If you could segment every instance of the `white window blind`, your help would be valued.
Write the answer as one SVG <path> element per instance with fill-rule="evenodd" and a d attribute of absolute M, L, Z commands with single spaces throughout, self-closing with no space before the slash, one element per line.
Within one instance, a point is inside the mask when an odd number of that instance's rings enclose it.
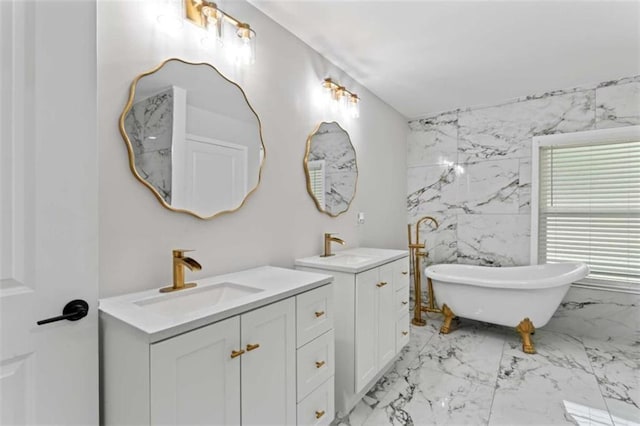
<path fill-rule="evenodd" d="M 582 261 L 590 266 L 591 274 L 581 283 L 602 287 L 640 291 L 640 138 L 635 137 L 630 140 L 616 140 L 604 142 L 583 140 L 578 143 L 540 145 L 538 154 L 539 174 L 537 211 L 538 223 L 537 259 L 539 263 L 552 263 L 566 261 Z"/>
<path fill-rule="evenodd" d="M 325 209 L 325 160 L 317 160 L 315 161 L 309 161 L 307 165 L 309 173 L 311 190 L 320 206 Z"/>

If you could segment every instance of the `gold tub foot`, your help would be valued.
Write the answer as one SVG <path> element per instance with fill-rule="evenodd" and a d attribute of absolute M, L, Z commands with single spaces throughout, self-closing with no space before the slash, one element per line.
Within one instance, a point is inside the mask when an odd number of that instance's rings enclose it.
<path fill-rule="evenodd" d="M 520 334 L 523 344 L 522 349 L 524 353 L 531 354 L 537 353 L 536 352 L 534 345 L 531 339 L 531 335 L 535 334 L 535 328 L 533 324 L 528 317 L 523 319 L 516 328 L 516 331 Z"/>
<path fill-rule="evenodd" d="M 450 332 L 451 322 L 454 319 L 455 315 L 451 309 L 445 304 L 443 304 L 442 308 L 442 312 L 444 316 L 444 322 L 440 329 L 440 333 L 443 334 L 447 334 Z"/>

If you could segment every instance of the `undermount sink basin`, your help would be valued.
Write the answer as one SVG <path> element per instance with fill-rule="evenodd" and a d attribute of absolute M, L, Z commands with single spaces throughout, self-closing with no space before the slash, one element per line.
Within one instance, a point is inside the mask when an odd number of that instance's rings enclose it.
<path fill-rule="evenodd" d="M 359 255 L 347 254 L 337 254 L 330 257 L 320 257 L 325 262 L 333 264 L 342 264 L 348 266 L 353 266 L 369 262 L 373 259 L 372 257 Z"/>
<path fill-rule="evenodd" d="M 263 289 L 248 286 L 229 282 L 223 282 L 215 284 L 169 293 L 163 294 L 133 302 L 134 304 L 149 312 L 165 315 L 173 316 L 188 313 L 218 304 L 231 301 L 263 291 Z"/>

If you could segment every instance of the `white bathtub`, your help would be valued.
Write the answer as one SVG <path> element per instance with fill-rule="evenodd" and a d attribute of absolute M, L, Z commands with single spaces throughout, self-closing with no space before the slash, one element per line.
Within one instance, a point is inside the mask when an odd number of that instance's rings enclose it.
<path fill-rule="evenodd" d="M 557 263 L 531 266 L 509 267 L 490 267 L 456 264 L 443 264 L 426 267 L 425 274 L 433 281 L 435 299 L 440 306 L 446 304 L 456 316 L 507 326 L 516 326 L 526 317 L 537 327 L 545 326 L 557 309 L 572 283 L 585 277 L 590 270 L 585 263 Z"/>

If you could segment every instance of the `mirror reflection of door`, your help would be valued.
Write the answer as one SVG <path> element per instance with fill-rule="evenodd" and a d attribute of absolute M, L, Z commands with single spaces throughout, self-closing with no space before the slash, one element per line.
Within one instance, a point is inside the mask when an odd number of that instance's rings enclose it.
<path fill-rule="evenodd" d="M 173 158 L 174 168 L 172 187 L 172 206 L 176 208 L 197 211 L 221 211 L 235 209 L 242 203 L 247 187 L 247 169 L 248 149 L 244 146 L 188 134 L 184 140 L 174 140 L 173 149 Z"/>

